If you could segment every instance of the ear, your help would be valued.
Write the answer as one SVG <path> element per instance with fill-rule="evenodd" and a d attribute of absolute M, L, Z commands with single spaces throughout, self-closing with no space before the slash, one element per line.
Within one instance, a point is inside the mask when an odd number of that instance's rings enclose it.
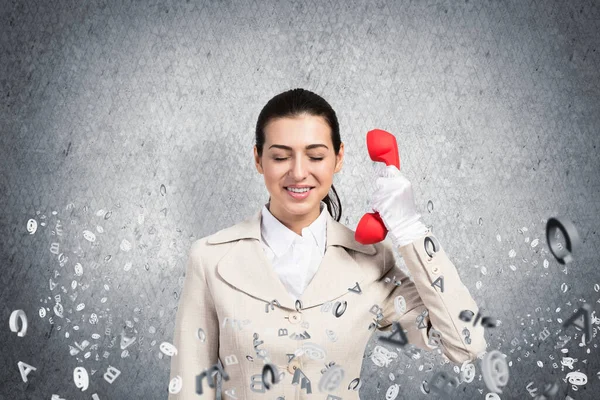
<path fill-rule="evenodd" d="M 253 149 L 254 155 L 255 167 L 260 174 L 264 174 L 261 163 L 261 159 L 258 155 L 257 147 L 258 146 L 254 145 L 254 151 Z"/>
<path fill-rule="evenodd" d="M 336 173 L 340 171 L 343 165 L 344 151 L 344 146 L 343 141 L 340 145 L 340 150 L 337 156 L 336 157 L 336 165 L 334 173 Z"/>

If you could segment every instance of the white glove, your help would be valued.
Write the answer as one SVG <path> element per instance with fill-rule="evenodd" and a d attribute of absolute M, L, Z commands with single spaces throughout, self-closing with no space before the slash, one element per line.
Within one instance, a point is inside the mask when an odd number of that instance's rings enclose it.
<path fill-rule="evenodd" d="M 372 198 L 372 209 L 379 214 L 390 234 L 395 247 L 407 245 L 419 237 L 425 235 L 429 230 L 420 220 L 421 215 L 417 212 L 411 183 L 394 165 L 386 166 L 384 171 L 376 181 L 377 189 Z"/>

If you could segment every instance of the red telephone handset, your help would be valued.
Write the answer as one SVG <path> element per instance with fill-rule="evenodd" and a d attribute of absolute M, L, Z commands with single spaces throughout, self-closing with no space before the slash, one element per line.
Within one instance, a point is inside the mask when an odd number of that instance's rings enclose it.
<path fill-rule="evenodd" d="M 394 165 L 400 170 L 400 160 L 396 138 L 388 132 L 380 129 L 373 129 L 367 133 L 366 141 L 370 158 L 374 161 L 379 162 L 384 162 L 387 166 Z M 358 224 L 355 234 L 355 238 L 359 243 L 366 244 L 373 244 L 384 240 L 388 232 L 378 212 L 364 214 Z"/>

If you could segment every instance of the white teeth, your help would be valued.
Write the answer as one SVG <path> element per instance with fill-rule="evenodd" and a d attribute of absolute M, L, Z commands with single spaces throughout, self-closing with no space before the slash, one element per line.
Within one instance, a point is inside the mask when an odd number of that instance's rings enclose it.
<path fill-rule="evenodd" d="M 291 188 L 287 188 L 288 191 L 290 191 L 298 193 L 304 193 L 310 190 L 310 188 L 300 189 Z"/>

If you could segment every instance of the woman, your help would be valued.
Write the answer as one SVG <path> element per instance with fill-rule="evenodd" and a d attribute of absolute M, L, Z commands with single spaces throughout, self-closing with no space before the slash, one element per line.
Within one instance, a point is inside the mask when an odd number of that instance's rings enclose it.
<path fill-rule="evenodd" d="M 373 197 L 373 210 L 378 212 L 389 231 L 393 243 L 405 260 L 414 282 L 395 263 L 392 245 L 385 241 L 365 246 L 354 239 L 354 232 L 340 222 L 342 207 L 333 184 L 333 175 L 342 169 L 344 149 L 335 112 L 325 100 L 310 91 L 295 89 L 277 95 L 266 104 L 258 117 L 254 154 L 256 169 L 263 175 L 270 198 L 260 211 L 242 222 L 195 241 L 188 256 L 184 286 L 176 317 L 174 344 L 178 352 L 172 356 L 169 390 L 171 399 L 216 398 L 215 378 L 222 376 L 222 399 L 358 399 L 361 367 L 365 347 L 375 329 L 391 332 L 385 337 L 406 338 L 408 343 L 425 350 L 439 349 L 447 359 L 458 363 L 475 358 L 486 346 L 482 327 L 468 326 L 469 334 L 463 334 L 467 323 L 458 318 L 462 310 L 478 311 L 477 305 L 461 281 L 456 269 L 439 245 L 431 257 L 431 246 L 425 247 L 426 238 L 435 239 L 416 211 L 410 182 L 394 167 L 387 167 L 387 174 L 377 179 L 378 190 Z M 264 365 L 275 368 L 266 372 L 263 380 Z M 397 331 L 395 322 L 399 322 L 404 335 Z"/>

